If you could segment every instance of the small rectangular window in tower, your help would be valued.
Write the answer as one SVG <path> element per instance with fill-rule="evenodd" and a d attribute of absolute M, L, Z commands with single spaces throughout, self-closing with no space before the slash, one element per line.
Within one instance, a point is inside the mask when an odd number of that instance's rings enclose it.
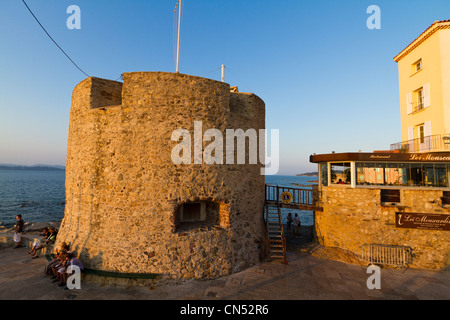
<path fill-rule="evenodd" d="M 187 204 L 183 204 L 183 214 L 182 221 L 200 221 L 201 219 L 201 204 L 199 203 L 185 203 Z"/>

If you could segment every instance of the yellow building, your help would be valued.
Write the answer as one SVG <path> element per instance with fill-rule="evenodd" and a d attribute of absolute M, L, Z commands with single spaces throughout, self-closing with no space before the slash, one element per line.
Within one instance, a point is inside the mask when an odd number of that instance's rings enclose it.
<path fill-rule="evenodd" d="M 402 150 L 408 152 L 422 152 L 450 150 L 450 20 L 435 22 L 395 57 L 394 61 L 398 62 L 399 78 L 399 85 L 401 120 L 401 130 L 402 142 L 391 146 L 391 150 Z"/>
<path fill-rule="evenodd" d="M 391 146 L 391 151 L 355 152 L 310 155 L 310 162 L 318 164 L 318 183 L 314 205 L 323 209 L 314 212 L 314 233 L 321 246 L 345 249 L 352 252 L 368 264 L 378 264 L 390 266 L 445 270 L 450 268 L 450 183 L 450 19 L 434 23 L 393 59 L 398 62 L 401 106 L 401 129 L 403 142 Z"/>

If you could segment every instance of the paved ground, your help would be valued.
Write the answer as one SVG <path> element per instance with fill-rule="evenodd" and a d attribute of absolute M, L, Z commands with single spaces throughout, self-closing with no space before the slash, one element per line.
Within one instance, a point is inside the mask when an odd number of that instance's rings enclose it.
<path fill-rule="evenodd" d="M 374 299 L 389 300 L 450 300 L 450 272 L 421 271 L 410 269 L 403 272 L 397 269 L 381 268 L 381 289 L 368 289 L 366 283 L 368 276 L 366 267 L 323 259 L 299 251 L 299 246 L 290 244 L 288 254 L 288 264 L 277 262 L 264 262 L 245 271 L 215 280 L 191 281 L 175 286 L 156 287 L 151 285 L 138 287 L 132 286 L 119 286 L 82 282 L 82 290 L 65 290 L 59 287 L 43 274 L 43 268 L 47 261 L 43 257 L 33 260 L 27 254 L 28 248 L 0 248 L 0 299 L 16 299 L 38 300 L 42 299 L 59 300 L 65 299 L 82 300 L 140 300 L 144 299 L 159 300 L 253 300 L 370 300 Z"/>

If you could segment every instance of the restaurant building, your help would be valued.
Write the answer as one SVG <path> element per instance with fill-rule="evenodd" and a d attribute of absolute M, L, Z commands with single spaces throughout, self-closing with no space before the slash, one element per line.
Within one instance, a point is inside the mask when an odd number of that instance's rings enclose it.
<path fill-rule="evenodd" d="M 450 20 L 435 22 L 415 40 L 394 58 L 399 67 L 401 130 L 404 141 L 392 144 L 389 151 L 335 153 L 312 155 L 309 162 L 318 163 L 319 181 L 317 188 L 320 196 L 316 204 L 324 209 L 314 213 L 316 237 L 322 245 L 344 249 L 353 252 L 368 262 L 394 266 L 444 270 L 450 268 L 450 161 Z"/>

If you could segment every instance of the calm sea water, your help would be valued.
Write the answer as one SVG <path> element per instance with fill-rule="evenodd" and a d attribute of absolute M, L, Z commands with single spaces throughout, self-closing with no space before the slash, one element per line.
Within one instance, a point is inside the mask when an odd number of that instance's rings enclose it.
<path fill-rule="evenodd" d="M 266 176 L 266 184 L 270 184 L 288 187 L 297 188 L 311 188 L 307 186 L 318 184 L 310 181 L 315 181 L 319 178 L 315 177 L 299 176 Z M 301 222 L 303 226 L 309 226 L 314 224 L 313 219 L 313 215 L 312 211 L 301 210 L 297 210 L 282 208 L 281 210 L 282 218 L 284 223 L 286 222 L 286 218 L 289 212 L 291 212 L 293 217 L 297 213 Z"/>
<path fill-rule="evenodd" d="M 48 222 L 61 220 L 64 214 L 64 205 L 60 203 L 65 202 L 65 171 L 13 170 L 0 170 L 0 220 L 4 225 L 15 224 L 15 216 L 21 214 L 25 222 Z"/>
<path fill-rule="evenodd" d="M 21 213 L 25 222 L 49 222 L 62 220 L 64 213 L 65 189 L 65 171 L 14 170 L 0 170 L 0 222 L 4 225 L 14 224 L 16 215 Z M 266 176 L 266 183 L 291 187 L 296 187 L 313 184 L 309 181 L 317 180 L 317 177 L 284 176 Z M 313 225 L 312 213 L 308 211 L 282 209 L 282 215 L 284 220 L 290 210 L 293 214 L 298 213 L 303 225 Z"/>

